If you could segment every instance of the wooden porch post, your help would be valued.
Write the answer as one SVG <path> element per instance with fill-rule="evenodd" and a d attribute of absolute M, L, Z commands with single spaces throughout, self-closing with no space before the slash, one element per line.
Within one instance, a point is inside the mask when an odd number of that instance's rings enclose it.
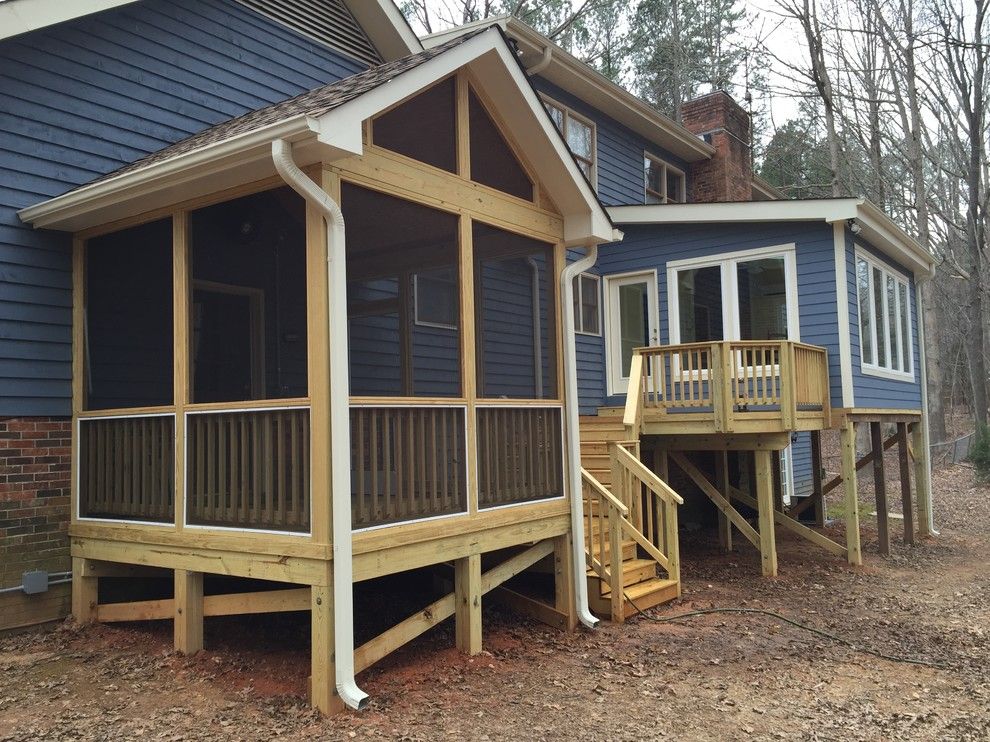
<path fill-rule="evenodd" d="M 777 558 L 775 544 L 774 507 L 774 490 L 771 451 L 761 449 L 754 452 L 755 460 L 759 529 L 759 536 L 763 576 L 777 576 Z"/>
<path fill-rule="evenodd" d="M 555 609 L 566 616 L 566 623 L 565 630 L 569 632 L 575 630 L 577 623 L 577 616 L 575 606 L 575 598 L 573 588 L 573 578 L 574 566 L 572 557 L 571 542 L 572 535 L 566 534 L 553 538 L 553 545 L 555 600 Z"/>
<path fill-rule="evenodd" d="M 173 339 L 174 347 L 173 370 L 173 402 L 175 410 L 174 441 L 175 445 L 174 468 L 174 524 L 177 532 L 184 528 L 186 491 L 185 472 L 185 432 L 186 406 L 194 400 L 192 384 L 190 376 L 191 328 L 190 312 L 191 296 L 190 288 L 192 267 L 189 234 L 190 216 L 187 210 L 177 210 L 172 215 L 173 243 Z M 200 649 L 203 640 L 200 636 Z"/>
<path fill-rule="evenodd" d="M 917 531 L 920 536 L 930 536 L 931 490 L 931 483 L 929 477 L 929 451 L 923 423 L 919 421 L 911 425 L 912 440 L 911 444 L 914 453 L 915 471 L 915 484 L 918 516 Z"/>
<path fill-rule="evenodd" d="M 203 573 L 180 569 L 174 569 L 174 648 L 185 655 L 193 654 L 203 649 Z"/>
<path fill-rule="evenodd" d="M 730 501 L 728 465 L 728 451 L 715 451 L 717 486 L 720 493 L 725 500 Z M 718 509 L 718 529 L 720 546 L 724 552 L 732 552 L 732 531 L 731 522 L 724 512 Z"/>
<path fill-rule="evenodd" d="M 903 538 L 904 544 L 914 545 L 914 523 L 911 490 L 910 467 L 909 461 L 907 424 L 902 422 L 897 424 L 898 453 L 899 461 L 899 472 L 901 484 L 903 523 L 904 527 Z"/>
<path fill-rule="evenodd" d="M 881 422 L 870 422 L 872 460 L 877 518 L 879 550 L 881 554 L 886 555 L 890 554 L 889 529 L 889 512 L 886 488 L 885 466 Z"/>
<path fill-rule="evenodd" d="M 344 706 L 336 690 L 335 665 L 333 657 L 334 639 L 334 611 L 332 577 L 332 570 L 328 567 L 327 572 L 329 585 L 311 585 L 310 609 L 311 613 L 311 662 L 310 695 L 311 705 L 324 714 L 331 714 L 343 710 Z"/>
<path fill-rule="evenodd" d="M 455 560 L 455 627 L 456 645 L 459 650 L 473 656 L 482 651 L 481 577 L 481 554 L 474 554 L 469 556 Z"/>
<path fill-rule="evenodd" d="M 813 489 L 812 496 L 814 500 L 814 521 L 817 526 L 824 527 L 825 523 L 825 507 L 822 477 L 822 468 L 821 431 L 811 431 L 811 437 L 813 481 Z"/>
<path fill-rule="evenodd" d="M 97 621 L 98 590 L 98 577 L 85 576 L 85 559 L 77 557 L 72 557 L 72 595 L 71 599 L 72 615 L 76 622 L 80 624 L 93 623 Z"/>
<path fill-rule="evenodd" d="M 844 504 L 846 528 L 847 560 L 851 565 L 861 565 L 862 561 L 859 529 L 858 496 L 856 465 L 855 434 L 855 423 L 847 420 L 842 425 L 840 433 L 842 472 L 842 478 L 844 490 Z"/>

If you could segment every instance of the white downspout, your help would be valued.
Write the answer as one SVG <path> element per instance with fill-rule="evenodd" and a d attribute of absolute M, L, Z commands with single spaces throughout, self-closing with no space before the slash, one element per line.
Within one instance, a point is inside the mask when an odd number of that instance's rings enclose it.
<path fill-rule="evenodd" d="M 532 306 L 533 318 L 532 322 L 534 363 L 534 376 L 535 398 L 540 400 L 543 395 L 542 339 L 541 335 L 542 329 L 542 323 L 540 318 L 539 265 L 532 256 L 527 256 L 526 261 L 531 270 Z"/>
<path fill-rule="evenodd" d="M 563 351 L 566 429 L 567 441 L 572 541 L 572 552 L 575 605 L 578 618 L 586 627 L 593 628 L 599 620 L 591 613 L 588 606 L 583 508 L 580 454 L 578 386 L 577 380 L 575 334 L 573 307 L 573 278 L 596 264 L 598 249 L 597 244 L 586 247 L 586 256 L 567 266 L 561 273 L 561 307 L 563 335 Z"/>
<path fill-rule="evenodd" d="M 549 44 L 544 47 L 541 59 L 526 70 L 527 75 L 533 76 L 538 74 L 548 67 L 552 59 L 552 48 Z"/>
<path fill-rule="evenodd" d="M 335 680 L 338 694 L 346 705 L 356 710 L 364 710 L 369 697 L 357 686 L 354 675 L 353 590 L 351 510 L 349 398 L 345 252 L 345 226 L 341 208 L 300 169 L 292 158 L 291 145 L 282 138 L 272 141 L 272 158 L 276 170 L 286 183 L 309 203 L 321 211 L 327 226 L 327 260 L 328 312 L 330 445 L 333 570 Z"/>

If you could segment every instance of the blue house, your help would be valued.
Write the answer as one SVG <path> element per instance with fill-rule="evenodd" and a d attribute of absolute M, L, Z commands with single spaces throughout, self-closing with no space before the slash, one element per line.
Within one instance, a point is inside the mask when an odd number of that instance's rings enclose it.
<path fill-rule="evenodd" d="M 309 610 L 312 624 L 312 701 L 321 710 L 364 706 L 359 672 L 451 615 L 460 650 L 481 651 L 481 598 L 502 601 L 566 630 L 671 600 L 680 595 L 679 510 L 703 521 L 711 512 L 727 549 L 737 533 L 756 546 L 765 575 L 777 573 L 775 528 L 782 527 L 859 564 L 856 470 L 872 460 L 882 486 L 882 451 L 897 444 L 907 467 L 913 435 L 919 532 L 930 527 L 922 349 L 915 286 L 932 268 L 926 251 L 862 199 L 786 202 L 751 173 L 747 114 L 721 92 L 685 105 L 682 125 L 666 118 L 515 19 L 493 19 L 418 41 L 390 1 L 266 2 L 259 0 L 92 2 L 70 10 L 48 0 L 10 0 L 0 5 L 3 111 L 0 344 L 4 585 L 14 625 L 59 616 L 71 582 L 71 613 L 81 622 L 171 618 L 178 651 L 202 649 L 204 615 Z M 453 564 L 451 591 L 385 633 L 356 643 L 352 586 L 387 575 Z M 100 579 L 135 576 L 172 585 L 159 600 L 107 602 Z M 841 485 L 847 499 L 844 545 L 822 530 L 825 492 Z M 821 481 L 821 433 L 838 429 L 844 446 L 841 478 Z M 523 572 L 552 574 L 553 593 L 540 601 L 510 582 Z M 268 580 L 270 589 L 232 594 L 215 588 L 216 576 Z M 853 438 L 856 424 L 870 425 L 873 451 L 857 462 Z M 887 538 L 885 487 L 879 486 L 881 538 Z"/>

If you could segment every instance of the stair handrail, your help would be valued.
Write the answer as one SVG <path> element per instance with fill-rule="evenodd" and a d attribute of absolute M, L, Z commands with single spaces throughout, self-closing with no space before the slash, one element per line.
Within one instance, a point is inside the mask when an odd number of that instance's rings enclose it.
<path fill-rule="evenodd" d="M 638 459 L 621 446 L 615 446 L 613 450 L 617 458 L 626 468 L 630 469 L 643 484 L 658 496 L 670 503 L 680 505 L 684 504 L 683 498 L 656 474 L 649 469 Z"/>
<path fill-rule="evenodd" d="M 645 379 L 643 374 L 644 358 L 641 349 L 634 349 L 631 360 L 629 377 L 623 417 L 623 424 L 630 433 L 638 436 L 642 425 L 644 399 L 648 393 L 645 384 Z"/>
<path fill-rule="evenodd" d="M 582 495 L 584 499 L 586 524 L 585 533 L 585 550 L 588 567 L 604 582 L 608 583 L 611 593 L 610 602 L 612 622 L 621 622 L 623 618 L 623 576 L 622 541 L 623 523 L 627 522 L 628 508 L 588 471 L 582 467 Z M 606 527 L 608 538 L 608 556 L 606 560 Z M 593 504 L 598 501 L 597 519 Z M 596 547 L 596 523 L 598 523 Z"/>

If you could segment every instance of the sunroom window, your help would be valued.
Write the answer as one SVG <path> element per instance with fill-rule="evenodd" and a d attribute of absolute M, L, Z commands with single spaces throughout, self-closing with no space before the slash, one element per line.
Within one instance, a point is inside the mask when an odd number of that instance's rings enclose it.
<path fill-rule="evenodd" d="M 544 98 L 544 104 L 550 116 L 563 136 L 569 147 L 577 164 L 593 187 L 597 187 L 596 154 L 596 128 L 593 122 L 580 116 L 570 109 L 550 99 Z"/>
<path fill-rule="evenodd" d="M 907 280 L 872 258 L 862 253 L 856 253 L 856 275 L 860 329 L 861 364 L 865 373 L 891 373 L 909 376 L 913 374 L 912 347 L 910 316 L 910 294 Z"/>
<path fill-rule="evenodd" d="M 650 204 L 684 203 L 686 199 L 685 175 L 682 171 L 647 153 L 644 157 L 645 203 Z"/>

